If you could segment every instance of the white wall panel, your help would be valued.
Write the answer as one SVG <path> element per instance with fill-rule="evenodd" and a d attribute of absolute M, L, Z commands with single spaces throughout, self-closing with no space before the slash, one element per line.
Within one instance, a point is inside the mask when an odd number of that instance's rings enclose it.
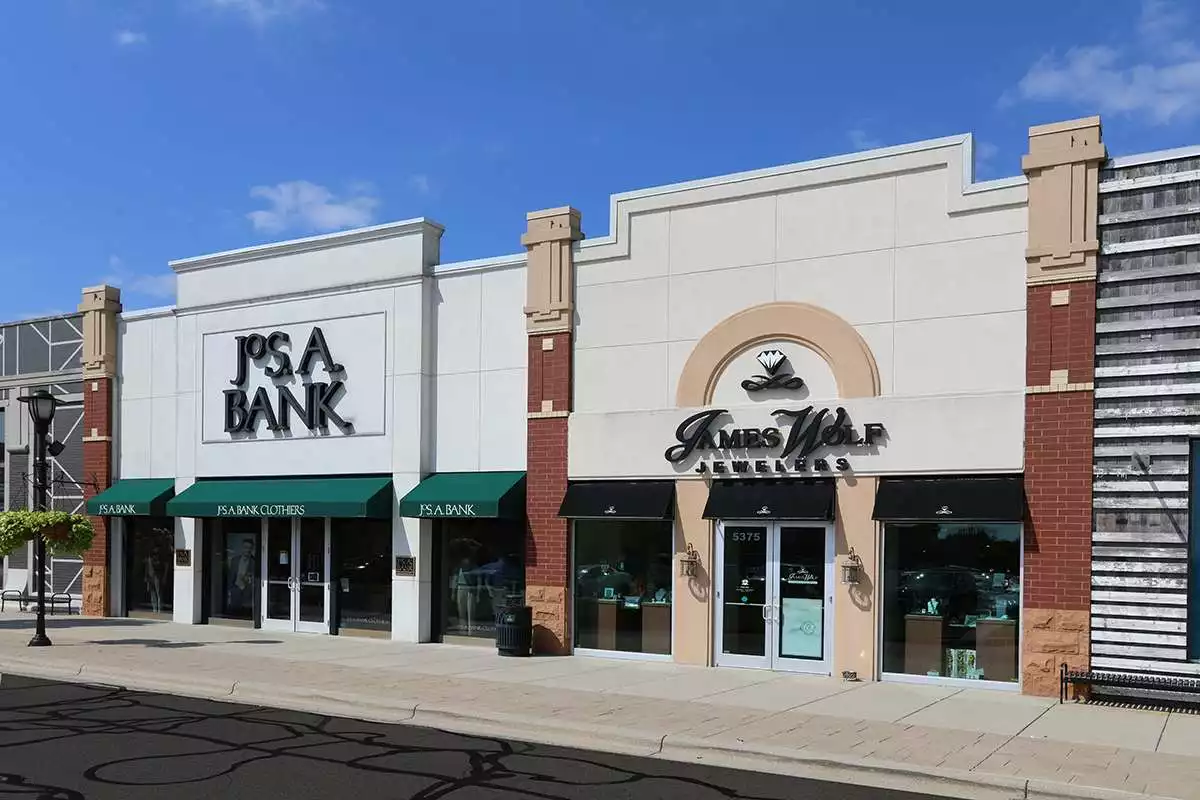
<path fill-rule="evenodd" d="M 527 394 L 526 373 L 524 369 L 486 371 L 481 374 L 481 405 L 478 444 L 478 467 L 481 471 L 512 470 L 524 470 L 526 464 Z"/>
<path fill-rule="evenodd" d="M 477 372 L 448 375 L 438 375 L 436 381 L 436 439 L 433 466 L 434 472 L 465 471 L 474 471 L 478 469 L 481 375 Z"/>
<path fill-rule="evenodd" d="M 137 424 L 148 425 L 151 431 L 150 436 L 149 477 L 176 477 L 176 440 L 178 432 L 176 399 L 173 395 L 152 398 L 149 418 L 141 420 Z"/>
<path fill-rule="evenodd" d="M 429 285 L 433 280 L 428 278 L 422 283 L 416 283 L 399 286 L 392 290 L 393 300 L 390 313 L 393 339 L 391 373 L 397 375 L 413 374 L 421 371 L 423 366 L 423 349 L 426 345 L 427 332 L 430 316 L 428 309 L 433 288 Z"/>
<path fill-rule="evenodd" d="M 855 330 L 863 339 L 867 345 L 876 363 L 880 379 L 880 394 L 884 396 L 895 394 L 895 326 L 889 322 L 881 324 L 863 325 L 856 326 Z"/>
<path fill-rule="evenodd" d="M 396 421 L 391 430 L 392 449 L 391 472 L 421 472 L 424 431 L 422 421 L 422 392 L 429 386 L 430 378 L 418 373 L 393 376 L 390 380 L 392 385 L 393 411 L 392 418 Z"/>
<path fill-rule="evenodd" d="M 772 302 L 775 298 L 775 266 L 767 265 L 748 268 L 672 276 L 668 309 L 670 325 L 669 332 L 671 340 L 698 339 L 731 314 L 751 306 Z"/>
<path fill-rule="evenodd" d="M 776 300 L 807 303 L 826 309 L 852 324 L 873 323 L 891 321 L 893 317 L 893 250 L 887 249 L 845 255 L 779 263 L 776 267 Z"/>
<path fill-rule="evenodd" d="M 899 323 L 895 327 L 895 391 L 897 395 L 920 395 L 980 392 L 1010 391 L 1019 386 L 1023 389 L 1025 372 L 1025 312 L 1009 312 L 1000 314 L 948 318 Z"/>
<path fill-rule="evenodd" d="M 152 366 L 154 330 L 154 318 L 138 320 L 124 321 L 119 326 L 118 363 L 120 393 L 121 399 L 134 399 L 152 396 Z"/>
<path fill-rule="evenodd" d="M 813 187 L 778 195 L 778 260 L 802 259 L 864 251 L 892 248 L 895 238 L 895 177 L 880 177 L 859 181 Z"/>
<path fill-rule="evenodd" d="M 176 391 L 178 362 L 177 353 L 176 318 L 172 315 L 148 320 L 152 333 L 152 349 L 150 365 L 151 378 L 150 391 L 153 397 L 172 397 Z"/>
<path fill-rule="evenodd" d="M 674 404 L 673 395 L 669 396 L 663 377 L 667 370 L 667 346 L 666 343 L 576 350 L 574 365 L 575 411 L 648 409 L 669 407 Z"/>
<path fill-rule="evenodd" d="M 154 399 L 147 397 L 138 398 L 126 397 L 121 399 L 119 406 L 119 425 L 118 462 L 120 466 L 120 477 L 152 477 L 151 459 L 153 427 L 149 422 L 153 417 Z"/>
<path fill-rule="evenodd" d="M 1027 226 L 1027 209 L 1024 204 L 949 215 L 948 182 L 954 180 L 946 168 L 940 168 L 903 174 L 896 177 L 896 247 L 1023 232 Z"/>
<path fill-rule="evenodd" d="M 770 263 L 775 260 L 776 200 L 772 195 L 675 209 L 670 212 L 670 272 L 676 274 Z"/>
<path fill-rule="evenodd" d="M 437 345 L 436 369 L 439 374 L 474 372 L 480 368 L 481 350 L 480 339 L 482 328 L 481 321 L 482 287 L 481 278 L 478 272 L 437 278 L 435 285 L 435 306 Z"/>
<path fill-rule="evenodd" d="M 670 212 L 634 215 L 630 220 L 630 245 L 628 258 L 599 261 L 582 260 L 577 265 L 577 286 L 581 287 L 604 283 L 664 276 L 668 274 L 669 248 Z"/>
<path fill-rule="evenodd" d="M 668 315 L 670 287 L 667 277 L 653 279 L 603 284 L 581 287 L 577 290 L 577 324 L 575 332 L 576 349 L 621 345 L 661 342 L 668 340 Z"/>
<path fill-rule="evenodd" d="M 429 244 L 425 231 L 415 230 L 410 233 L 372 241 L 361 241 L 348 245 L 295 250 L 286 248 L 275 256 L 269 249 L 263 250 L 263 256 L 255 259 L 252 253 L 228 263 L 200 269 L 191 268 L 186 262 L 181 262 L 177 282 L 177 295 L 179 308 L 200 307 L 253 299 L 269 300 L 280 295 L 282 290 L 297 294 L 417 276 L 425 270 L 425 263 L 438 247 Z"/>
<path fill-rule="evenodd" d="M 524 369 L 527 362 L 527 335 L 523 310 L 526 298 L 526 273 L 524 268 L 485 272 L 481 274 L 482 313 L 481 318 L 481 370 L 496 370 Z"/>
<path fill-rule="evenodd" d="M 907 320 L 1024 310 L 1026 297 L 1026 286 L 1024 265 L 1025 235 L 1020 233 L 950 242 L 934 245 L 900 248 L 895 251 L 895 312 L 897 320 Z"/>

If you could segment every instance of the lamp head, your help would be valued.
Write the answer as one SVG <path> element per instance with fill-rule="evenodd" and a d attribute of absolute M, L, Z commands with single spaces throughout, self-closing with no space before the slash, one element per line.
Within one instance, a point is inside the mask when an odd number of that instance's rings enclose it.
<path fill-rule="evenodd" d="M 57 398 L 44 389 L 39 389 L 31 394 L 18 398 L 20 402 L 27 404 L 31 418 L 36 426 L 49 426 L 54 417 L 58 402 Z"/>

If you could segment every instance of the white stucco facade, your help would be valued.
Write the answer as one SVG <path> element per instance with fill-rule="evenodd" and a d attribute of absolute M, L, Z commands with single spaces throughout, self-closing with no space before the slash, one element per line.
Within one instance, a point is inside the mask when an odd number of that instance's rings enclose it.
<path fill-rule="evenodd" d="M 199 479 L 214 478 L 364 475 L 391 476 L 399 498 L 434 471 L 522 471 L 525 466 L 525 338 L 523 323 L 524 264 L 511 260 L 438 267 L 441 227 L 423 219 L 173 262 L 178 282 L 178 304 L 171 308 L 123 315 L 119 326 L 115 453 L 117 478 L 174 478 L 177 494 Z M 335 410 L 352 428 L 334 424 L 314 433 L 301 424 L 273 433 L 259 424 L 254 434 L 227 432 L 225 403 L 238 372 L 241 338 L 282 333 L 289 342 L 280 345 L 298 374 L 274 381 L 262 371 L 271 359 L 248 365 L 245 386 L 249 399 L 263 386 L 277 415 L 283 402 L 274 398 L 275 386 L 288 386 L 301 403 L 308 383 L 342 381 Z M 392 578 L 392 636 L 399 640 L 420 641 L 430 638 L 430 521 L 397 517 L 393 521 L 393 555 L 416 557 L 417 575 Z M 176 548 L 197 554 L 189 566 L 175 567 L 173 618 L 181 623 L 202 619 L 200 580 L 203 530 L 196 520 L 176 517 Z M 322 332 L 328 353 L 341 369 L 334 375 L 320 356 L 312 358 L 307 375 L 300 375 L 300 359 L 315 329 Z"/>
<path fill-rule="evenodd" d="M 866 475 L 1021 471 L 1024 399 L 1026 190 L 1024 177 L 984 184 L 970 183 L 971 137 L 958 137 L 614 196 L 611 237 L 585 242 L 579 250 L 574 412 L 570 419 L 570 477 L 675 477 L 680 470 L 662 458 L 679 422 L 693 410 L 678 402 L 679 375 L 701 339 L 724 320 L 747 309 L 774 303 L 804 303 L 830 312 L 850 324 L 867 346 L 878 368 L 880 396 L 843 403 L 855 422 L 883 422 L 891 438 L 876 454 L 854 458 L 853 471 Z M 752 397 L 738 385 L 758 367 L 753 357 L 764 348 L 781 347 L 807 388 L 785 399 L 791 404 L 839 405 L 833 367 L 820 354 L 793 341 L 754 341 L 732 359 L 716 382 L 710 404 L 729 409 L 736 425 L 764 425 L 783 396 Z"/>

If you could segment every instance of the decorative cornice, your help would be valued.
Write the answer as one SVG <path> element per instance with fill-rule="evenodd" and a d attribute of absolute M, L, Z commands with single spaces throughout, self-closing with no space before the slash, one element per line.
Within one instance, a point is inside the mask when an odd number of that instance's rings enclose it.
<path fill-rule="evenodd" d="M 628 257 L 630 218 L 637 214 L 704 202 L 718 202 L 752 195 L 792 190 L 942 167 L 946 169 L 947 210 L 951 215 L 998 208 L 1024 206 L 1027 201 L 1026 179 L 1024 175 L 983 182 L 974 182 L 973 137 L 970 133 L 775 167 L 650 188 L 610 196 L 610 234 L 577 244 L 579 262 Z"/>
<path fill-rule="evenodd" d="M 1028 285 L 1095 279 L 1097 255 L 1100 250 L 1097 228 L 1099 184 L 1099 166 L 1106 156 L 1099 116 L 1080 119 L 1029 128 L 1029 153 L 1022 158 L 1022 166 L 1029 180 L 1028 228 L 1026 256 Z"/>
<path fill-rule="evenodd" d="M 252 261 L 357 244 L 419 233 L 431 230 L 440 236 L 444 231 L 444 227 L 438 223 L 425 218 L 416 218 L 369 227 L 248 247 L 206 255 L 171 261 L 167 263 L 176 274 Z"/>

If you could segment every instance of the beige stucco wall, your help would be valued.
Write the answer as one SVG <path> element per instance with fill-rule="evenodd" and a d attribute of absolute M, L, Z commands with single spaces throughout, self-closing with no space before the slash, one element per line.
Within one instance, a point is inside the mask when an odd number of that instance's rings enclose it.
<path fill-rule="evenodd" d="M 830 365 L 841 397 L 876 396 L 880 388 L 878 368 L 870 349 L 851 325 L 826 309 L 803 303 L 772 303 L 741 310 L 718 324 L 697 343 L 684 366 L 677 391 L 677 403 L 682 407 L 711 404 L 717 381 L 730 359 L 750 346 L 770 340 L 791 341 L 811 349 Z M 834 673 L 849 669 L 865 679 L 874 677 L 876 630 L 876 568 L 879 559 L 876 526 L 872 518 L 876 478 L 849 475 L 837 478 L 837 494 L 835 564 L 841 565 L 852 546 L 863 562 L 861 583 L 853 586 L 838 583 L 834 588 Z M 690 544 L 700 558 L 695 577 L 679 577 L 675 596 L 675 661 L 706 666 L 713 662 L 713 591 L 714 525 L 702 517 L 709 490 L 707 481 L 691 478 L 676 480 L 677 502 L 676 559 L 683 558 Z M 836 568 L 835 579 L 840 581 L 840 568 Z"/>
<path fill-rule="evenodd" d="M 699 560 L 693 577 L 677 576 L 673 598 L 675 618 L 674 657 L 675 662 L 698 665 L 710 665 L 712 661 L 713 621 L 712 595 L 713 591 L 713 524 L 701 516 L 709 493 L 707 484 L 699 480 L 678 480 L 676 484 L 677 522 L 675 539 L 677 560 L 687 553 L 688 544 L 693 548 Z"/>
<path fill-rule="evenodd" d="M 837 479 L 835 544 L 837 569 L 834 578 L 834 674 L 839 675 L 845 671 L 853 671 L 861 681 L 878 678 L 876 653 L 878 616 L 877 609 L 880 554 L 879 547 L 878 525 L 872 518 L 877 478 L 848 476 Z M 846 561 L 851 547 L 862 561 L 859 584 L 841 584 L 840 565 Z"/>

